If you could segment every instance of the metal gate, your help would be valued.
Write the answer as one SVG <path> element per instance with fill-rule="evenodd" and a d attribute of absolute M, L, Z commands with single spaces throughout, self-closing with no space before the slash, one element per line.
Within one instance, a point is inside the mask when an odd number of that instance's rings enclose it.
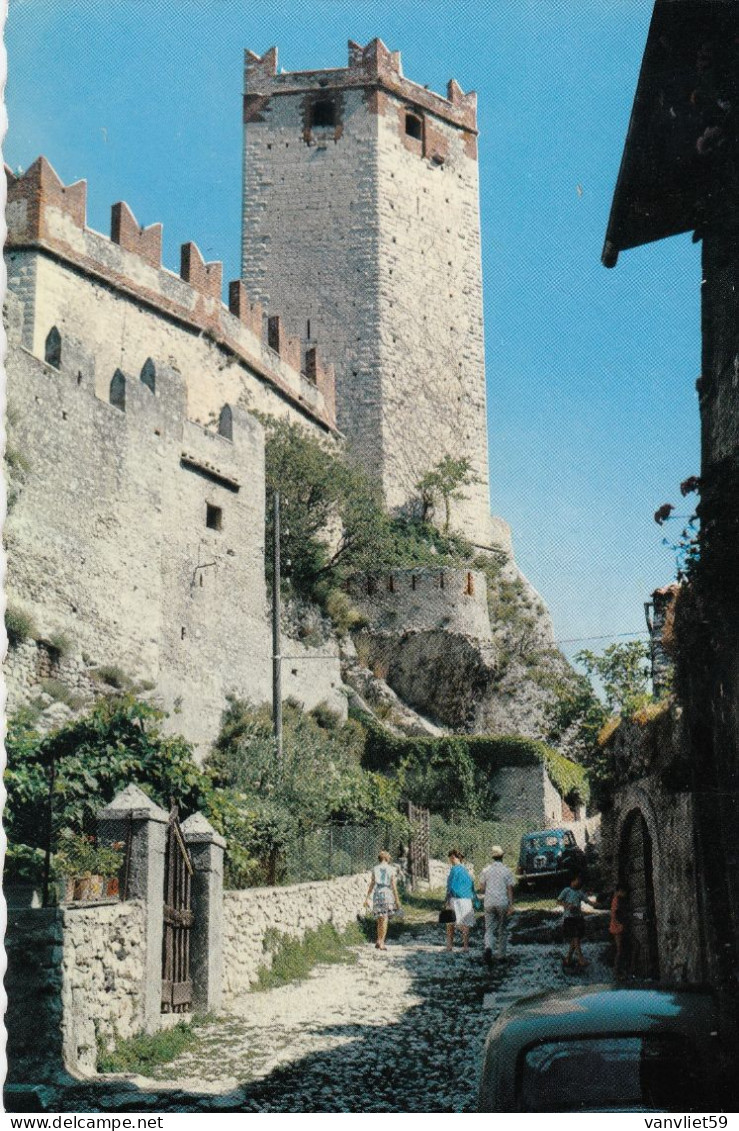
<path fill-rule="evenodd" d="M 620 869 L 629 886 L 631 916 L 630 921 L 630 943 L 632 950 L 629 964 L 632 973 L 638 977 L 657 978 L 659 973 L 657 930 L 653 879 L 652 844 L 647 825 L 641 812 L 636 809 L 627 816 L 622 835 Z"/>
<path fill-rule="evenodd" d="M 193 921 L 191 890 L 193 869 L 189 853 L 182 834 L 177 806 L 173 804 L 170 812 L 165 862 L 163 946 L 162 951 L 162 1013 L 182 1013 L 189 1009 L 192 997 L 192 983 L 190 975 L 190 931 Z"/>
<path fill-rule="evenodd" d="M 411 827 L 411 834 L 408 854 L 409 880 L 412 888 L 418 880 L 429 881 L 430 877 L 429 863 L 430 851 L 430 815 L 429 810 L 415 806 L 411 801 L 407 803 L 407 814 Z"/>

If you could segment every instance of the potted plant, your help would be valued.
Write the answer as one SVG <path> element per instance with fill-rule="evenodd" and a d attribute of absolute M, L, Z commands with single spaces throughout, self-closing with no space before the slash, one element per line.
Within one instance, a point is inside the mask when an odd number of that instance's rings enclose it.
<path fill-rule="evenodd" d="M 98 846 L 94 837 L 64 829 L 60 835 L 60 846 L 54 857 L 55 873 L 65 881 L 64 899 L 79 901 L 99 899 L 107 895 L 118 896 L 118 874 L 121 864 L 122 841 L 110 846 Z"/>

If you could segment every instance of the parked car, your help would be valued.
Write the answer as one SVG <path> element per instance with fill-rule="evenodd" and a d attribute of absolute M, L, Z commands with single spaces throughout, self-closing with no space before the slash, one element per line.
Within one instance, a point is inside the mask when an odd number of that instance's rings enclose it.
<path fill-rule="evenodd" d="M 617 989 L 604 985 L 537 994 L 512 1004 L 490 1029 L 485 1047 L 477 1110 L 481 1112 L 622 1112 L 655 1111 L 672 1112 L 721 1111 L 721 1096 L 725 1094 L 715 1003 L 710 991 L 679 986 L 674 988 L 647 986 Z"/>
<path fill-rule="evenodd" d="M 517 873 L 521 887 L 532 887 L 538 884 L 566 881 L 575 870 L 584 871 L 586 866 L 586 855 L 579 847 L 572 831 L 568 829 L 553 828 L 525 834 L 521 839 Z"/>

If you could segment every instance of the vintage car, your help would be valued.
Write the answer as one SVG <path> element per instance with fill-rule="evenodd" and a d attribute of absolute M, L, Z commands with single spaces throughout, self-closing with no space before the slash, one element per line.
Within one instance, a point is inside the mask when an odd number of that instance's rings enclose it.
<path fill-rule="evenodd" d="M 521 837 L 517 874 L 519 887 L 530 887 L 567 881 L 574 871 L 585 871 L 586 863 L 585 854 L 578 846 L 573 832 L 569 829 L 553 828 L 526 834 Z"/>
<path fill-rule="evenodd" d="M 477 1108 L 478 1112 L 622 1112 L 655 1111 L 670 1112 L 721 1111 L 726 1081 L 714 999 L 708 990 L 678 986 L 671 988 L 653 985 L 616 989 L 603 984 L 539 994 L 519 1000 L 502 1013 L 489 1032 L 484 1053 Z"/>

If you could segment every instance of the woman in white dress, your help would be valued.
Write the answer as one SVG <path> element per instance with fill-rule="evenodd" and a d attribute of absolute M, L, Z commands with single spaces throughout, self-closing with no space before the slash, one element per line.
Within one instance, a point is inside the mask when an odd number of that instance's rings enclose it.
<path fill-rule="evenodd" d="M 391 864 L 391 857 L 389 852 L 382 850 L 378 856 L 379 863 L 372 869 L 372 875 L 364 906 L 368 906 L 372 895 L 372 910 L 377 922 L 376 949 L 387 950 L 385 943 L 390 916 L 394 915 L 400 908 L 400 902 L 397 889 L 395 868 Z"/>

